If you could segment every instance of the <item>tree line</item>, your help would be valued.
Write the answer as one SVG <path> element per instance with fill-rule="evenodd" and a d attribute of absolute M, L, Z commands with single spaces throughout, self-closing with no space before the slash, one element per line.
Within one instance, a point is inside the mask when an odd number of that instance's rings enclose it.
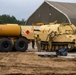
<path fill-rule="evenodd" d="M 20 20 L 18 20 L 13 16 L 8 15 L 4 14 L 5 15 L 0 15 L 0 24 L 7 24 L 7 23 L 11 24 L 15 24 L 24 25 L 25 23 L 24 19 Z"/>

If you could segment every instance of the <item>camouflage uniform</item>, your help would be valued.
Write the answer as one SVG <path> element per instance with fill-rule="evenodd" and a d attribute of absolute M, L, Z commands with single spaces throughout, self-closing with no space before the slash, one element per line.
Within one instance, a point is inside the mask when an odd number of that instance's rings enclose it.
<path fill-rule="evenodd" d="M 37 35 L 36 39 L 36 43 L 38 51 L 39 53 L 41 50 L 41 38 L 40 40 L 39 35 Z"/>
<path fill-rule="evenodd" d="M 52 42 L 55 35 L 53 31 L 49 34 L 49 39 L 48 43 L 49 45 L 48 44 L 49 48 L 49 52 L 52 48 Z"/>

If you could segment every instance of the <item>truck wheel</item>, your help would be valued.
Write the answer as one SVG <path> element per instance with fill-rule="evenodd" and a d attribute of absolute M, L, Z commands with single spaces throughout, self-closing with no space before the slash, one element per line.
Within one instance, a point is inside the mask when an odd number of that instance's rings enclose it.
<path fill-rule="evenodd" d="M 21 38 L 19 39 L 15 42 L 15 49 L 18 51 L 22 52 L 26 51 L 28 47 L 28 43 L 27 40 Z"/>
<path fill-rule="evenodd" d="M 2 39 L 0 42 L 0 51 L 5 52 L 11 52 L 12 50 L 12 42 L 8 39 Z"/>

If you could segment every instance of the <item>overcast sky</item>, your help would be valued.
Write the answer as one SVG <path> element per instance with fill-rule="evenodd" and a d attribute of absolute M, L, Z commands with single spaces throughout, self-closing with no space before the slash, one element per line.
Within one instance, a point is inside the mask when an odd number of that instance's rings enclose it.
<path fill-rule="evenodd" d="M 44 1 L 45 0 L 0 0 L 0 15 L 4 14 L 11 15 L 12 17 L 12 15 L 16 17 L 16 18 L 20 20 L 23 19 L 27 20 L 28 17 L 41 5 Z M 76 0 L 67 0 L 64 2 L 75 2 L 76 4 Z M 53 1 L 57 1 L 61 2 L 65 0 L 50 0 Z"/>

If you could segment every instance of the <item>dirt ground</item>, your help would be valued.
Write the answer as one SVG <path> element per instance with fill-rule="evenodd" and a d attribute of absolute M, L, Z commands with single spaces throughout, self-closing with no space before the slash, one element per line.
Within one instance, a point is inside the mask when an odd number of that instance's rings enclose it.
<path fill-rule="evenodd" d="M 76 75 L 76 58 L 71 58 L 57 57 L 52 58 L 50 57 L 41 57 L 37 55 L 37 51 L 35 47 L 35 49 L 30 48 L 32 47 L 30 45 L 29 48 L 27 51 L 28 52 L 12 52 L 4 53 L 0 52 L 0 75 Z M 74 53 L 70 53 L 68 54 L 72 54 Z"/>

